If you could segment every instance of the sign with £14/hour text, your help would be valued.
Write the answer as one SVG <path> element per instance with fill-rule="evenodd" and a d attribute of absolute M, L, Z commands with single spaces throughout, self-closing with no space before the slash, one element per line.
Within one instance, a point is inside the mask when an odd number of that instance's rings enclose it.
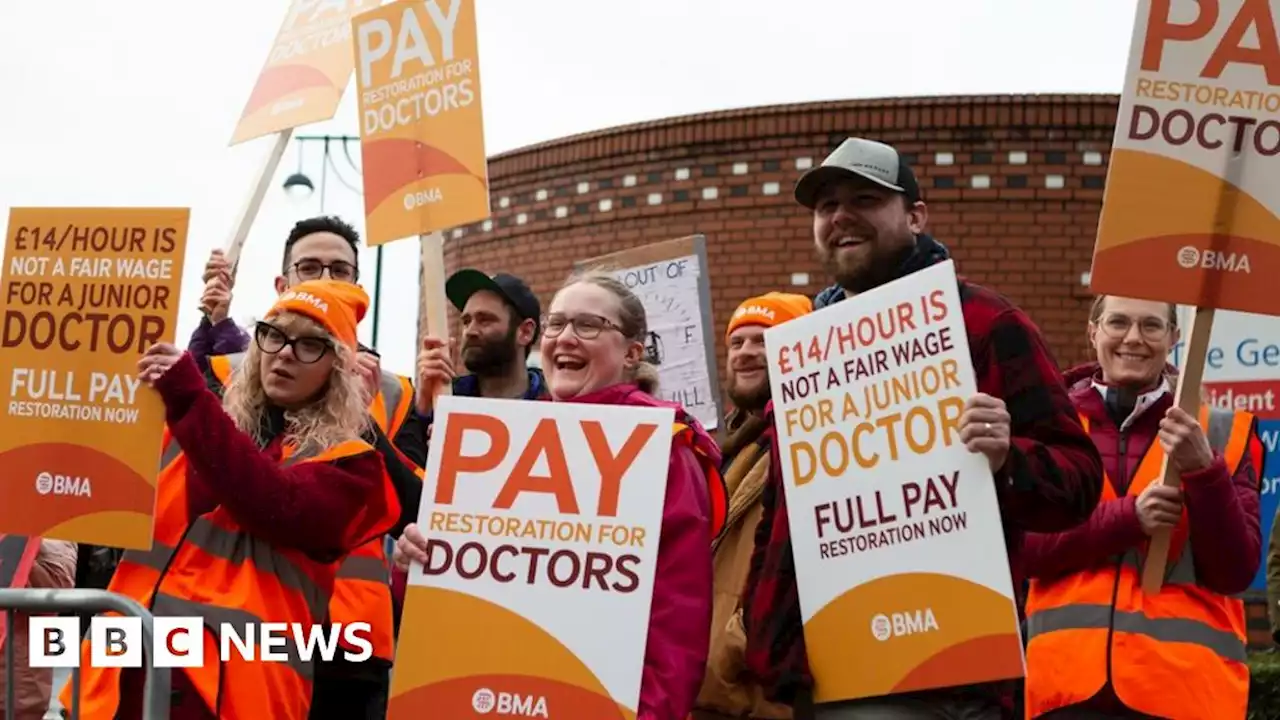
<path fill-rule="evenodd" d="M 357 16 L 353 21 L 362 153 L 362 170 L 368 243 L 375 245 L 482 220 L 490 215 L 487 168 L 484 142 L 475 0 L 403 0 Z"/>
<path fill-rule="evenodd" d="M 444 396 L 438 402 L 418 523 L 428 541 L 428 561 L 411 568 L 392 684 L 389 719 L 419 718 L 425 706 L 441 717 L 466 718 L 523 707 L 525 715 L 571 720 L 635 720 L 654 582 L 674 418 L 672 409 L 561 403 L 538 403 Z"/>
<path fill-rule="evenodd" d="M 1125 85 L 1122 93 L 1091 275 L 1092 292 L 1167 301 L 1195 306 L 1280 315 L 1280 297 L 1271 287 L 1280 271 L 1280 169 L 1280 45 L 1276 32 L 1280 0 L 1139 0 Z"/>
<path fill-rule="evenodd" d="M 355 13 L 377 6 L 381 0 L 293 0 L 233 134 L 232 145 L 276 132 L 330 119 L 335 114 L 352 74 L 351 19 Z"/>
<path fill-rule="evenodd" d="M 131 549 L 149 549 L 164 416 L 163 401 L 137 378 L 137 360 L 153 343 L 174 341 L 189 216 L 188 209 L 14 208 L 10 215 L 0 286 L 3 325 L 0 329 L 0 408 L 0 468 L 0 531 Z"/>
<path fill-rule="evenodd" d="M 957 431 L 962 409 L 976 387 L 953 263 L 948 261 L 766 331 L 773 402 L 809 662 L 815 678 L 815 701 L 826 702 L 1018 677 L 1023 674 L 1022 645 L 997 496 L 987 458 L 967 451 Z"/>

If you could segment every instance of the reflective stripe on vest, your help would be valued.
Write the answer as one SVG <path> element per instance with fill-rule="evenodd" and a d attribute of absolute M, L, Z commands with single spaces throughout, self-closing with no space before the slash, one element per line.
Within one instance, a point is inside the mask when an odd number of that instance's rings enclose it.
<path fill-rule="evenodd" d="M 694 431 L 687 424 L 675 423 L 673 427 L 673 440 L 680 442 L 692 449 L 702 468 L 705 476 L 710 504 L 711 535 L 712 541 L 724 531 L 727 520 L 729 501 L 727 487 L 718 467 L 695 443 Z"/>
<path fill-rule="evenodd" d="M 309 709 L 313 668 L 289 642 L 284 645 L 286 663 L 241 660 L 231 640 L 231 661 L 219 663 L 222 624 L 227 624 L 256 647 L 256 636 L 263 622 L 301 623 L 305 628 L 324 620 L 338 564 L 313 561 L 301 552 L 276 547 L 243 531 L 222 506 L 187 523 L 186 460 L 167 432 L 159 484 L 153 547 L 147 552 L 126 552 L 107 589 L 140 602 L 158 616 L 200 616 L 209 631 L 204 638 L 205 662 L 201 667 L 183 669 L 208 707 L 221 717 L 231 719 L 265 717 L 305 720 Z M 119 706 L 119 668 L 89 668 L 86 641 L 82 666 L 81 717 L 88 718 L 113 718 Z M 364 442 L 352 441 L 323 452 L 287 450 L 280 464 L 287 466 L 304 462 L 329 462 L 375 450 Z M 390 524 L 395 517 L 386 506 L 377 522 Z M 392 490 L 385 472 L 382 479 L 384 496 Z M 70 701 L 71 686 L 63 692 L 64 703 Z"/>
<path fill-rule="evenodd" d="M 1155 596 L 1142 593 L 1141 582 L 1146 544 L 1110 558 L 1106 564 L 1055 579 L 1032 579 L 1027 601 L 1026 698 L 1028 718 L 1086 702 L 1108 683 L 1127 708 L 1156 717 L 1243 717 L 1247 707 L 1248 681 L 1246 624 L 1242 600 L 1215 593 L 1197 585 L 1194 555 L 1189 544 L 1189 526 L 1186 507 L 1172 535 L 1165 585 Z M 1229 474 L 1234 476 L 1249 449 L 1253 415 L 1203 409 L 1199 420 L 1212 447 L 1222 456 Z M 1151 482 L 1160 480 L 1164 454 L 1156 439 L 1140 462 L 1127 488 L 1127 496 L 1137 497 Z M 1119 499 L 1109 477 L 1103 479 L 1100 504 Z M 1090 423 L 1082 414 L 1081 421 L 1087 433 Z"/>

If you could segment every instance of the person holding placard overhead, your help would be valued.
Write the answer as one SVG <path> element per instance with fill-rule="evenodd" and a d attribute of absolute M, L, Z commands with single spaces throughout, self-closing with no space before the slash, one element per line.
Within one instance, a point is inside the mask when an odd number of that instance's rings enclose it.
<path fill-rule="evenodd" d="M 165 343 L 151 347 L 139 361 L 139 378 L 157 391 L 165 405 L 166 422 L 151 551 L 126 551 L 107 589 L 139 602 L 157 616 L 197 616 L 205 619 L 204 665 L 174 670 L 171 719 L 306 720 L 312 699 L 313 662 L 252 662 L 237 655 L 220 663 L 218 628 L 224 623 L 297 623 L 306 628 L 324 621 L 341 559 L 355 548 L 387 532 L 401 514 L 394 487 L 372 442 L 372 428 L 357 367 L 356 326 L 369 304 L 364 291 L 350 283 L 323 280 L 300 283 L 284 293 L 258 326 L 242 372 L 235 374 L 223 400 L 209 389 L 190 354 Z M 85 720 L 140 717 L 143 674 L 137 669 L 91 667 L 85 655 L 78 709 Z M 73 687 L 62 692 L 62 705 L 71 707 Z"/>
<path fill-rule="evenodd" d="M 966 404 L 960 419 L 960 437 L 968 448 L 987 457 L 995 479 L 1015 589 L 1021 587 L 1017 559 L 1025 531 L 1064 531 L 1086 520 L 1097 502 L 1103 466 L 1069 399 L 1057 365 L 1037 328 L 1023 311 L 992 290 L 961 279 L 959 291 L 978 391 Z M 948 250 L 925 231 L 929 213 L 912 170 L 894 147 L 866 139 L 850 138 L 798 181 L 794 196 L 812 215 L 815 248 L 835 283 L 815 298 L 815 311 L 881 286 L 948 259 Z M 781 469 L 775 446 L 744 606 L 747 640 L 747 667 L 777 701 L 795 703 L 799 718 L 811 701 L 813 679 L 808 667 Z M 858 718 L 1000 718 L 1008 715 L 1016 701 L 1016 683 L 1009 682 L 820 705 L 812 710 L 819 720 Z"/>
<path fill-rule="evenodd" d="M 724 487 L 717 468 L 722 458 L 719 449 L 697 420 L 675 404 L 656 399 L 657 369 L 644 361 L 647 323 L 643 302 L 623 284 L 608 275 L 590 274 L 570 279 L 553 298 L 547 315 L 542 319 L 540 354 L 551 401 L 675 408 L 676 423 L 670 457 L 637 720 L 682 720 L 691 711 L 703 677 L 708 654 L 712 598 L 711 542 L 723 523 Z M 416 527 L 410 526 L 397 545 L 396 560 L 406 571 L 409 562 L 426 563 L 426 542 Z"/>
<path fill-rule="evenodd" d="M 1088 335 L 1097 360 L 1067 372 L 1075 407 L 1103 457 L 1107 475 L 1098 507 L 1084 525 L 1066 532 L 1028 535 L 1023 561 L 1031 582 L 1027 603 L 1027 716 L 1031 718 L 1245 718 L 1248 706 L 1249 668 L 1246 662 L 1246 616 L 1239 594 L 1248 589 L 1261 560 L 1260 491 L 1264 453 L 1253 414 L 1204 407 L 1194 416 L 1173 405 L 1177 371 L 1165 362 L 1180 336 L 1175 306 L 1161 302 L 1100 295 L 1091 307 Z M 1149 539 L 1162 529 L 1173 532 L 1165 582 L 1156 595 L 1143 593 L 1141 579 Z M 1181 488 L 1162 485 L 1162 467 L 1166 458 L 1181 478 Z"/>

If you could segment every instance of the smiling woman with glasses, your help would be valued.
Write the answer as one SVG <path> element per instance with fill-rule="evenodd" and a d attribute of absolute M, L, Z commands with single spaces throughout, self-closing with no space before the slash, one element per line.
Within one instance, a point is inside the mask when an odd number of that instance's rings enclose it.
<path fill-rule="evenodd" d="M 1096 360 L 1067 372 L 1073 406 L 1102 458 L 1106 477 L 1096 509 L 1083 525 L 1060 533 L 1028 534 L 1020 557 L 1031 581 L 1026 603 L 1026 698 L 1028 717 L 1061 720 L 1084 718 L 1242 718 L 1247 714 L 1249 670 L 1245 662 L 1247 621 L 1239 595 L 1249 587 L 1260 563 L 1259 480 L 1263 471 L 1262 446 L 1252 414 L 1209 407 L 1202 397 L 1190 413 L 1174 404 L 1178 373 L 1167 361 L 1180 336 L 1176 307 L 1166 302 L 1100 295 L 1091 308 L 1087 333 Z M 1172 538 L 1163 584 L 1156 593 L 1143 590 L 1141 578 L 1150 541 L 1167 532 Z M 1165 463 L 1181 478 L 1180 488 L 1162 483 Z M 1030 398 L 1010 406 L 1011 412 L 1037 412 Z"/>
<path fill-rule="evenodd" d="M 258 327 L 241 370 L 233 375 L 222 400 L 208 387 L 192 356 L 166 343 L 150 348 L 139 362 L 139 379 L 158 392 L 164 404 L 166 431 L 158 476 L 154 522 L 144 517 L 151 530 L 150 552 L 125 552 L 106 590 L 143 604 L 157 616 L 200 616 L 210 630 L 202 641 L 206 652 L 216 652 L 220 638 L 216 629 L 232 610 L 242 623 L 311 626 L 331 622 L 328 609 L 342 558 L 390 530 L 399 519 L 400 505 L 375 441 L 357 364 L 357 324 L 368 306 L 368 296 L 355 284 L 324 280 L 296 284 L 283 293 Z M 315 663 L 270 663 L 247 661 L 237 656 L 226 662 L 176 670 L 172 675 L 172 717 L 245 716 L 306 720 L 312 703 Z M 92 666 L 85 658 L 78 699 L 72 686 L 61 696 L 64 706 L 75 705 L 85 717 L 140 717 L 142 681 L 138 670 Z"/>

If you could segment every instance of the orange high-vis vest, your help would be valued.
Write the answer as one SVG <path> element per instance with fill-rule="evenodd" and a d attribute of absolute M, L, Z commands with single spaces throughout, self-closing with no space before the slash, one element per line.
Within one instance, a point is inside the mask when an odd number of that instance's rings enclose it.
<path fill-rule="evenodd" d="M 1214 593 L 1197 585 L 1194 557 L 1188 545 L 1189 528 L 1186 506 L 1173 532 L 1165 583 L 1157 595 L 1144 595 L 1140 585 L 1146 549 L 1132 549 L 1103 566 L 1048 581 L 1032 579 L 1027 600 L 1026 697 L 1027 718 L 1035 718 L 1057 709 L 1082 704 L 1103 689 L 1109 680 L 1116 695 L 1128 709 L 1160 718 L 1244 718 L 1247 712 L 1249 680 L 1245 610 L 1241 599 Z M 1254 420 L 1253 414 L 1201 409 L 1200 421 L 1213 448 L 1221 454 L 1232 477 L 1248 451 Z M 1127 495 L 1137 497 L 1154 480 L 1159 481 L 1164 454 L 1157 439 L 1146 453 L 1129 485 Z M 1118 499 L 1109 478 L 1103 478 L 1101 503 Z M 1089 420 L 1080 415 L 1087 433 Z"/>
<path fill-rule="evenodd" d="M 395 646 L 394 607 L 390 584 L 390 567 L 383 538 L 374 538 L 345 557 L 339 567 L 335 586 L 329 606 L 329 621 L 343 626 L 356 622 L 370 623 L 373 655 L 389 664 L 393 663 Z M 379 384 L 379 391 L 369 407 L 371 416 L 394 447 L 394 439 L 413 409 L 414 393 L 410 380 L 383 370 Z M 210 365 L 217 379 L 225 386 L 245 357 L 241 354 L 210 357 Z M 351 646 L 343 634 L 338 645 L 348 651 L 358 653 L 360 649 Z M 419 469 L 397 449 L 397 454 L 404 465 L 420 473 Z"/>
<path fill-rule="evenodd" d="M 257 638 L 262 623 L 300 623 L 305 629 L 324 621 L 339 564 L 319 562 L 299 551 L 274 545 L 244 531 L 234 517 L 222 507 L 188 521 L 187 459 L 166 428 L 159 476 L 152 549 L 125 552 L 107 590 L 134 599 L 157 616 L 196 616 L 205 619 L 203 666 L 176 670 L 185 673 L 210 711 L 221 720 L 306 720 L 310 708 L 315 659 L 303 659 L 292 642 L 285 648 L 290 656 L 286 663 L 242 659 L 233 640 L 227 640 L 231 658 L 220 663 L 223 623 L 237 628 L 240 639 Z M 120 668 L 91 667 L 88 641 L 82 647 L 79 713 L 86 720 L 111 720 L 120 706 Z M 397 520 L 398 504 L 391 481 L 383 471 L 383 502 L 371 507 L 349 531 L 349 541 L 360 543 Z M 363 441 L 350 441 L 320 453 L 286 448 L 280 463 L 285 466 L 308 462 L 331 462 L 376 451 Z M 60 697 L 65 706 L 71 707 L 73 689 L 69 684 Z"/>
<path fill-rule="evenodd" d="M 696 443 L 693 429 L 685 424 L 677 422 L 673 427 L 673 441 L 680 443 L 692 449 L 702 468 L 706 479 L 711 511 L 711 541 L 719 536 L 726 526 L 729 502 L 727 487 L 718 467 L 699 447 Z"/>

